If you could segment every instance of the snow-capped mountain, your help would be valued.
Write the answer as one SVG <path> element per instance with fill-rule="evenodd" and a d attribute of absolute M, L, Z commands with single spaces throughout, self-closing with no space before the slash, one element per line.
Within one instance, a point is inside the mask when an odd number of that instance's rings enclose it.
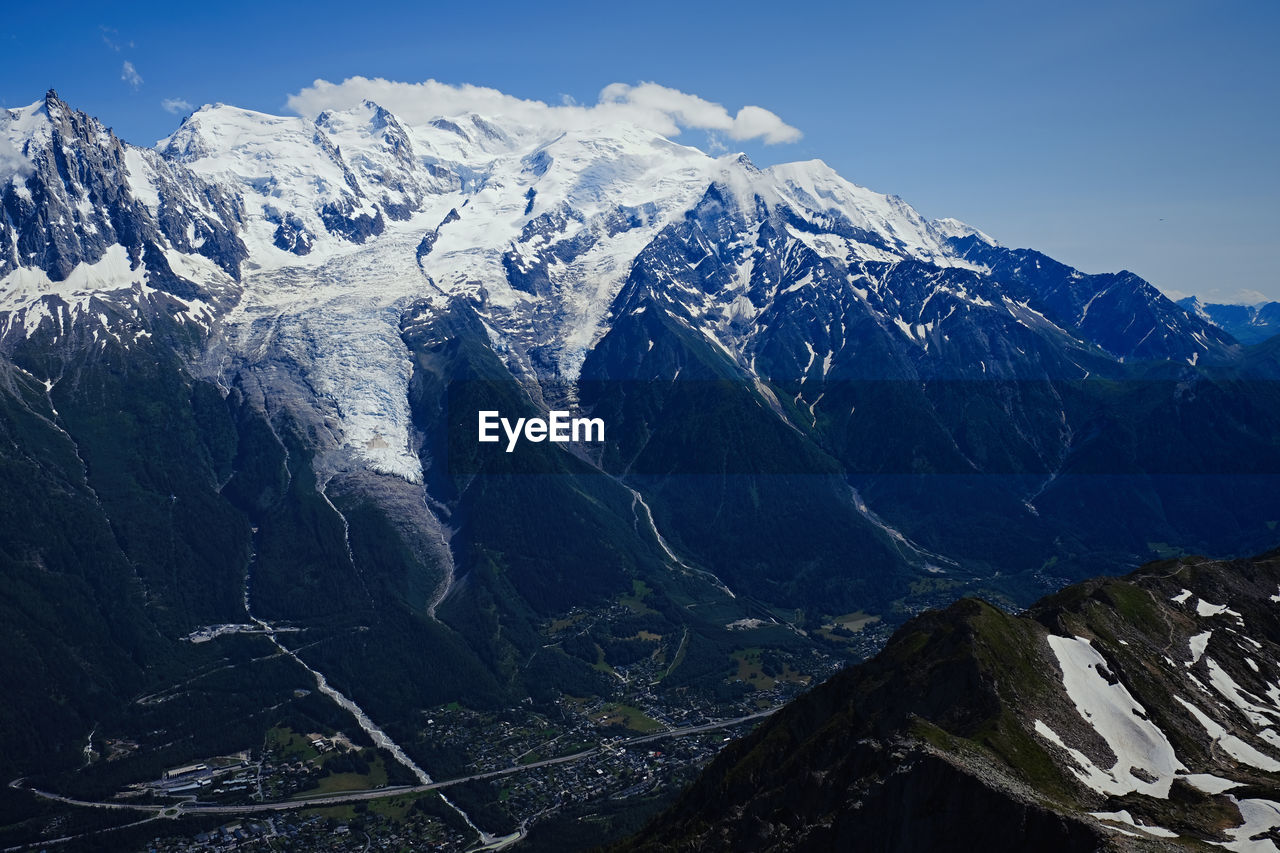
<path fill-rule="evenodd" d="M 176 256 L 194 256 L 206 258 L 234 278 L 246 253 L 237 235 L 241 217 L 238 188 L 223 190 L 174 167 L 154 150 L 126 146 L 98 121 L 68 107 L 51 91 L 44 100 L 22 109 L 7 110 L 0 119 L 6 147 L 14 158 L 5 164 L 3 201 L 6 217 L 0 232 L 4 253 L 0 266 L 8 285 L 10 275 L 22 271 L 21 278 L 31 282 L 37 271 L 43 271 L 51 283 L 64 281 L 82 266 L 92 267 L 114 246 L 123 247 L 135 261 L 144 251 L 164 248 Z"/>
<path fill-rule="evenodd" d="M 0 768 L 80 767 L 84 737 L 100 722 L 159 751 L 184 742 L 207 711 L 133 700 L 163 693 L 177 702 L 240 703 L 242 693 L 179 690 L 235 652 L 266 668 L 304 662 L 424 763 L 436 756 L 421 712 L 453 702 L 492 709 L 609 691 L 585 638 L 576 658 L 549 641 L 548 627 L 599 612 L 621 619 L 611 653 L 660 635 L 670 656 L 657 690 L 721 692 L 728 653 L 746 643 L 832 651 L 825 627 L 859 611 L 892 622 L 974 590 L 1020 605 L 1068 582 L 1172 552 L 1255 553 L 1277 546 L 1280 404 L 1273 351 L 1246 347 L 1131 274 L 1087 275 L 950 219 L 929 221 L 902 200 L 852 184 L 818 160 L 759 168 L 741 155 L 712 156 L 635 125 L 528 126 L 508 116 L 465 113 L 410 122 L 370 102 L 301 119 L 214 105 L 197 111 L 156 148 L 135 148 L 54 95 L 0 118 L 0 618 L 16 651 L 0 656 L 0 680 L 17 698 L 0 708 Z M 535 419 L 553 408 L 579 411 L 608 424 L 603 443 L 524 442 L 513 452 L 475 440 L 478 411 Z M 194 651 L 184 638 L 224 625 L 288 627 L 261 656 L 234 633 Z M 311 680 L 280 670 L 279 690 L 259 705 L 318 701 Z"/>
<path fill-rule="evenodd" d="M 419 479 L 403 402 L 409 365 L 399 338 L 399 316 L 413 300 L 473 299 L 517 375 L 575 377 L 588 350 L 603 335 L 614 299 L 643 249 L 715 187 L 746 228 L 758 212 L 795 219 L 806 231 L 791 230 L 843 265 L 855 260 L 957 263 L 943 228 L 926 222 L 906 204 L 847 183 L 818 161 L 759 171 L 742 157 L 713 158 L 633 126 L 569 132 L 551 138 L 472 115 L 442 118 L 411 128 L 372 102 L 307 121 L 216 105 L 198 110 L 154 150 L 128 146 L 50 93 L 44 101 L 6 114 L 7 143 L 26 159 L 7 176 L 3 305 L 28 336 L 58 310 L 69 320 L 88 313 L 86 300 L 159 288 L 182 298 L 219 301 L 217 320 L 229 345 L 220 356 L 271 355 L 255 331 L 270 320 L 278 356 L 303 367 L 309 379 L 335 406 L 343 446 L 376 469 Z M 330 341 L 342 351 L 306 353 L 316 339 Z"/>
<path fill-rule="evenodd" d="M 371 101 L 310 119 L 273 116 L 223 105 L 200 108 L 154 150 L 130 146 L 50 92 L 43 101 L 0 117 L 8 149 L 19 153 L 4 177 L 0 306 L 6 336 L 58 340 L 83 321 L 103 326 L 100 335 L 149 334 L 155 315 L 175 318 L 201 337 L 191 369 L 225 387 L 252 375 L 265 398 L 280 399 L 320 437 L 319 476 L 361 468 L 421 484 L 423 469 L 409 402 L 413 365 L 402 334 L 463 304 L 481 320 L 486 340 L 513 377 L 534 388 L 551 383 L 572 389 L 581 376 L 654 380 L 665 370 L 635 372 L 619 350 L 653 349 L 653 323 L 668 316 L 725 356 L 744 380 L 790 401 L 783 418 L 818 429 L 824 415 L 845 420 L 858 406 L 842 396 L 843 383 L 866 380 L 1072 380 L 1115 375 L 1125 361 L 1219 362 L 1233 357 L 1235 342 L 1202 317 L 1183 311 L 1133 274 L 1087 276 L 1032 251 L 1005 249 L 979 230 L 953 219 L 928 221 L 904 201 L 854 185 L 817 160 L 758 169 L 743 155 L 713 157 L 627 123 L 559 132 L 469 113 L 410 125 Z M 1049 441 L 1029 438 L 1035 469 L 1058 470 L 1068 446 L 1060 424 Z"/>
<path fill-rule="evenodd" d="M 639 128 L 624 125 L 558 134 L 496 122 L 474 115 L 443 117 L 412 127 L 370 101 L 345 112 L 325 112 L 312 121 L 215 105 L 196 112 L 154 150 L 125 146 L 95 121 L 70 109 L 52 94 L 41 103 L 7 114 L 8 146 L 24 155 L 7 179 L 11 223 L 4 271 L 44 269 L 51 282 L 64 280 L 79 263 L 96 261 L 111 243 L 150 238 L 145 226 L 118 235 L 106 206 L 118 195 L 150 215 L 170 254 L 208 256 L 230 275 L 285 268 L 304 270 L 366 246 L 380 254 L 392 254 L 395 234 L 378 241 L 393 221 L 419 237 L 421 266 L 433 286 L 449 296 L 482 294 L 502 316 L 494 331 L 528 337 L 530 322 L 544 328 L 536 345 L 565 348 L 563 370 L 573 376 L 575 363 L 602 331 L 603 316 L 640 252 L 658 232 L 686 214 L 713 185 L 739 223 L 756 228 L 757 214 L 792 220 L 782 238 L 838 265 L 917 261 L 941 267 L 987 271 L 1000 265 L 991 238 L 955 220 L 926 221 L 903 201 L 852 185 L 817 160 L 758 170 L 742 157 L 713 158 Z M 970 262 L 952 240 L 975 239 L 986 259 Z M 74 152 L 78 162 L 60 167 L 54 151 Z M 100 178 L 119 182 L 115 192 L 91 185 Z M 48 203 L 30 196 L 29 186 L 49 191 Z M 1151 289 L 1141 299 L 1154 304 L 1163 299 Z M 906 328 L 921 318 L 896 315 Z M 1208 354 L 1215 342 L 1205 339 L 1198 348 Z M 1074 288 L 1095 297 L 1089 282 Z M 542 322 L 548 313 L 559 313 L 548 328 Z M 434 292 L 415 280 L 417 294 Z M 1193 337 L 1201 329 L 1173 329 Z"/>
<path fill-rule="evenodd" d="M 3 326 L 6 336 L 17 328 L 30 335 L 43 324 L 60 335 L 78 321 L 122 312 L 133 317 L 142 303 L 163 302 L 171 312 L 204 315 L 229 307 L 238 297 L 237 279 L 247 252 L 240 236 L 242 211 L 239 189 L 216 187 L 168 161 L 153 150 L 125 145 L 98 121 L 71 109 L 53 94 L 28 107 L 0 112 L 0 133 L 12 158 L 6 160 L 0 200 L 6 215 L 0 225 L 0 299 L 5 315 Z M 104 298 L 117 304 L 104 314 Z M 101 334 L 119 334 L 105 327 Z M 134 332 L 144 331 L 131 322 Z"/>
<path fill-rule="evenodd" d="M 579 380 L 670 380 L 690 354 L 665 356 L 655 341 L 686 330 L 765 400 L 782 423 L 823 434 L 818 443 L 858 471 L 928 470 L 1052 474 L 1064 470 L 1076 433 L 1068 401 L 1000 403 L 1010 427 L 976 439 L 959 412 L 931 397 L 929 381 L 1067 382 L 1124 375 L 1126 362 L 1223 363 L 1234 358 L 1238 345 L 1216 326 L 1179 308 L 1133 274 L 1088 276 L 1029 250 L 1009 250 L 979 230 L 952 219 L 928 221 L 904 201 L 852 184 L 819 160 L 758 168 L 741 154 L 715 157 L 626 123 L 559 131 L 465 113 L 411 125 L 371 101 L 311 118 L 273 116 L 223 105 L 198 109 L 153 150 L 130 146 L 50 92 L 43 101 L 0 117 L 8 149 L 19 153 L 4 176 L 0 318 L 6 349 L 57 344 L 81 328 L 99 345 L 109 337 L 127 344 L 173 321 L 194 337 L 182 345 L 188 369 L 226 389 L 244 384 L 307 427 L 321 484 L 341 472 L 389 473 L 416 489 L 424 482 L 422 426 L 414 423 L 411 388 L 417 368 L 405 335 L 464 310 L 475 314 L 485 345 L 536 401 L 579 399 Z M 915 450 L 858 414 L 871 404 L 864 382 L 891 380 L 928 416 L 917 420 L 931 437 Z M 1034 485 L 1017 500 L 1033 506 Z"/>

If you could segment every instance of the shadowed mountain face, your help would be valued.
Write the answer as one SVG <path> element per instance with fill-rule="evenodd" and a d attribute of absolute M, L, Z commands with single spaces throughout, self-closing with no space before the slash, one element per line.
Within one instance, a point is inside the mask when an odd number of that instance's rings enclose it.
<path fill-rule="evenodd" d="M 0 112 L 6 170 L 0 179 L 0 463 L 6 475 L 0 531 L 1 680 L 11 692 L 0 734 L 0 770 L 75 769 L 94 726 L 143 734 L 139 758 L 98 771 L 91 788 L 262 739 L 261 709 L 299 703 L 338 714 L 250 630 L 207 636 L 217 626 L 282 625 L 284 642 L 421 759 L 435 755 L 420 712 L 455 701 L 476 709 L 594 694 L 610 666 L 591 642 L 569 655 L 546 632 L 578 610 L 638 602 L 686 668 L 657 689 L 722 691 L 728 654 L 748 641 L 817 649 L 823 626 L 860 612 L 892 623 L 970 591 L 1021 604 L 1081 577 L 1191 550 L 1221 555 L 1259 552 L 1277 545 L 1280 402 L 1275 347 L 1247 347 L 1129 273 L 1088 277 L 1033 251 L 1009 249 L 955 220 L 927 221 L 902 200 L 853 185 L 818 161 L 758 169 L 742 156 L 713 158 L 631 125 L 550 134 L 499 117 L 455 116 L 413 126 L 372 103 L 308 120 L 216 106 L 199 110 L 154 150 L 132 147 L 52 94 L 29 107 Z M 555 408 L 601 420 L 604 442 L 478 442 L 478 413 L 537 418 Z M 232 683 L 187 689 L 197 674 L 227 669 Z M 226 726 L 203 725 L 213 707 L 234 715 Z M 1045 831 L 1076 832 L 1050 815 Z"/>
<path fill-rule="evenodd" d="M 1280 553 L 1251 560 L 1218 563 L 1197 557 L 1151 564 L 1123 579 L 1094 580 L 1064 589 L 1016 617 L 972 598 L 904 624 L 879 655 L 832 678 L 723 751 L 673 807 L 618 850 L 964 850 L 1198 849 L 1206 841 L 1233 849 L 1263 849 L 1280 824 L 1280 670 L 1275 666 L 1280 645 Z"/>

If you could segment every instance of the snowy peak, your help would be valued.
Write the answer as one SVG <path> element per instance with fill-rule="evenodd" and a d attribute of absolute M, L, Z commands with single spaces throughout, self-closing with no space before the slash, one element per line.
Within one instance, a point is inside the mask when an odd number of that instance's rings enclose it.
<path fill-rule="evenodd" d="M 272 255 L 268 246 L 300 256 L 310 254 L 320 234 L 332 234 L 348 242 L 361 243 L 386 228 L 382 210 L 368 198 L 334 141 L 316 124 L 297 117 L 282 117 L 221 105 L 205 107 L 188 117 L 172 136 L 158 144 L 162 154 L 209 180 L 238 187 L 248 202 L 248 236 L 254 254 Z"/>
<path fill-rule="evenodd" d="M 1195 295 L 1178 300 L 1177 304 L 1182 307 L 1190 313 L 1208 322 L 1212 322 L 1212 319 L 1206 309 L 1204 304 Z"/>
<path fill-rule="evenodd" d="M 485 117 L 471 113 L 462 115 L 436 117 L 421 125 L 406 125 L 426 161 L 463 164 L 471 168 L 481 168 L 498 157 L 529 149 L 554 137 L 528 129 L 522 129 L 514 126 L 504 127 Z"/>
<path fill-rule="evenodd" d="M 657 233 L 693 206 L 710 182 L 713 161 L 702 153 L 633 126 L 619 126 L 608 131 L 573 131 L 494 159 L 485 168 L 483 181 L 452 207 L 418 248 L 421 269 L 447 296 L 480 300 L 486 320 L 510 342 L 509 354 L 520 371 L 535 371 L 527 354 L 537 349 L 546 371 L 573 377 L 588 348 L 601 334 L 610 307 L 638 255 Z"/>
<path fill-rule="evenodd" d="M 60 103 L 55 92 L 50 90 L 45 99 L 24 107 L 0 111 L 0 165 L 7 174 L 6 179 L 11 182 L 31 171 L 31 162 L 40 150 L 47 148 L 52 134 L 53 123 L 50 119 L 50 103 L 54 103 L 54 111 L 58 110 Z"/>
<path fill-rule="evenodd" d="M 98 261 L 107 246 L 118 241 L 111 213 L 112 206 L 133 207 L 125 180 L 125 147 L 95 120 L 71 110 L 50 90 L 43 101 L 0 115 L 0 139 L 4 140 L 10 173 L 3 186 L 4 221 L 0 223 L 0 273 L 8 273 L 19 267 L 39 267 L 54 281 L 64 280 L 80 261 Z"/>
<path fill-rule="evenodd" d="M 320 261 L 383 234 L 389 221 L 406 222 L 425 211 L 436 211 L 435 196 L 453 193 L 472 194 L 484 188 L 502 159 L 510 160 L 526 138 L 476 115 L 436 119 L 421 126 L 410 126 L 376 103 L 366 101 L 350 109 L 324 111 L 312 121 L 299 117 L 283 117 L 222 105 L 206 106 L 186 119 L 174 134 L 157 145 L 165 158 L 182 164 L 209 180 L 236 187 L 249 205 L 245 236 L 258 265 L 275 268 L 296 263 L 295 258 L 319 253 Z"/>
<path fill-rule="evenodd" d="M 781 164 L 760 170 L 744 155 L 731 155 L 717 159 L 715 181 L 721 201 L 729 203 L 743 223 L 766 217 L 774 220 L 775 227 L 807 245 L 812 250 L 844 265 L 868 260 L 889 263 L 910 259 L 943 266 L 966 265 L 947 243 L 947 235 L 925 220 L 917 211 L 897 197 L 878 193 L 847 181 L 821 160 Z"/>
<path fill-rule="evenodd" d="M 983 232 L 957 219 L 947 217 L 935 220 L 930 223 L 934 229 L 946 239 L 958 239 L 972 237 L 992 247 L 998 247 L 999 243 Z"/>
<path fill-rule="evenodd" d="M 946 247 L 943 238 L 910 206 L 897 197 L 877 193 L 847 181 L 820 159 L 770 167 L 766 172 L 774 181 L 779 193 L 812 224 L 855 242 L 900 256 L 935 262 L 953 255 Z"/>
<path fill-rule="evenodd" d="M 67 281 L 94 282 L 93 290 L 111 290 L 114 275 L 117 287 L 129 287 L 137 279 L 186 299 L 226 287 L 237 275 L 246 250 L 237 235 L 241 211 L 238 195 L 203 181 L 186 170 L 165 162 L 155 152 L 126 145 L 95 119 L 70 108 L 51 90 L 42 102 L 0 114 L 0 132 L 7 170 L 0 188 L 4 216 L 0 223 L 0 305 L 7 309 L 24 307 L 61 288 L 54 286 Z M 118 275 L 119 261 L 106 256 L 118 249 L 128 275 Z M 92 292 L 62 293 L 83 303 Z"/>
<path fill-rule="evenodd" d="M 569 131 L 537 147 L 523 158 L 525 174 L 536 179 L 538 193 L 591 215 L 619 205 L 662 204 L 675 184 L 707 182 L 710 159 L 698 150 L 676 144 L 657 134 L 629 125 L 619 125 L 607 131 Z"/>
<path fill-rule="evenodd" d="M 396 117 L 379 105 L 367 100 L 357 107 L 345 112 L 326 111 L 316 118 L 315 127 L 335 144 L 338 156 L 343 157 L 363 195 L 375 200 L 390 219 L 401 221 L 408 219 L 421 208 L 425 195 L 459 189 L 459 182 L 455 175 L 444 170 L 427 170 L 418 161 L 409 133 Z"/>

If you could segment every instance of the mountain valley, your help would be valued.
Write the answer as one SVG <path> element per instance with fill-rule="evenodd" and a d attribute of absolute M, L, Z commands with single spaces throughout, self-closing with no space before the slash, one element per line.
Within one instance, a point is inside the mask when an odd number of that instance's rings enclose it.
<path fill-rule="evenodd" d="M 847 181 L 819 160 L 760 168 L 742 155 L 711 156 L 629 123 L 553 128 L 467 113 L 411 124 L 370 101 L 312 116 L 273 116 L 218 104 L 197 110 L 155 148 L 134 147 L 51 92 L 27 108 L 0 110 L 0 141 L 21 156 L 0 173 L 0 622 L 7 701 L 0 712 L 0 848 L 85 833 L 73 846 L 194 837 L 244 817 L 255 842 L 332 825 L 417 833 L 446 845 L 596 843 L 637 830 L 734 736 L 804 694 L 743 743 L 731 745 L 674 807 L 670 833 L 768 848 L 781 832 L 819 839 L 826 811 L 722 824 L 746 786 L 768 791 L 775 780 L 734 766 L 791 724 L 790 746 L 831 747 L 811 731 L 839 707 L 860 708 L 837 738 L 913 738 L 903 785 L 964 784 L 982 809 L 1012 802 L 1048 837 L 1085 845 L 1117 837 L 1080 813 L 1115 812 L 1182 836 L 1231 842 L 1230 820 L 1272 782 L 1270 766 L 1226 764 L 1212 742 L 1269 754 L 1266 652 L 1246 672 L 1222 643 L 1276 641 L 1263 595 L 1275 558 L 1200 570 L 1188 554 L 1242 558 L 1280 545 L 1279 338 L 1244 339 L 1206 312 L 1183 308 L 1132 272 L 1090 275 Z M 1088 692 L 1028 679 L 1048 737 L 1004 689 L 1006 676 L 1045 672 L 1101 653 L 1190 774 L 1238 781 L 1234 794 L 1199 790 L 1167 766 L 1104 771 L 1112 742 L 1070 714 Z M 604 423 L 603 442 L 477 442 L 477 414 L 536 419 L 567 410 Z M 1168 578 L 1067 585 L 1159 560 L 1197 597 L 1243 613 L 1184 667 L 1191 629 L 1232 613 L 1186 614 Z M 863 782 L 898 748 L 886 740 L 854 751 L 815 792 L 814 808 L 897 794 Z M 943 696 L 977 684 L 944 720 L 928 687 L 936 671 Z M 1157 680 L 1159 631 L 1180 681 Z M 865 703 L 884 695 L 886 719 L 867 723 Z M 1194 799 L 1195 816 L 1174 820 L 1167 805 Z M 632 845 L 668 844 L 650 829 Z"/>

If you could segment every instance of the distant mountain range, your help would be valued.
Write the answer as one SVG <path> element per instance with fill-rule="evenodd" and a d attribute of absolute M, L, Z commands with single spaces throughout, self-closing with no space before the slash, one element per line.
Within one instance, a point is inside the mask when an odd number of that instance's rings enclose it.
<path fill-rule="evenodd" d="M 1243 851 L 1272 849 L 1280 828 L 1280 668 L 1280 554 L 1225 564 L 1196 558 L 1154 563 L 1125 578 L 1096 580 L 1066 588 L 1016 616 L 971 598 L 907 622 L 876 658 L 838 674 L 723 751 L 673 807 L 618 850 L 832 850 L 836 849 L 1054 851 L 1197 849 L 1212 845 Z"/>
<path fill-rule="evenodd" d="M 288 705 L 311 682 L 296 671 L 152 704 L 138 702 L 237 658 L 284 668 L 264 639 L 235 634 L 197 645 L 181 639 L 214 625 L 270 623 L 300 629 L 280 638 L 424 763 L 435 753 L 417 718 L 423 709 L 451 702 L 491 708 L 588 690 L 601 670 L 547 642 L 546 625 L 644 588 L 687 668 L 669 689 L 700 689 L 722 680 L 727 650 L 748 641 L 810 644 L 833 618 L 861 611 L 893 623 L 972 591 L 1015 606 L 1081 578 L 1180 553 L 1255 554 L 1280 544 L 1280 351 L 1274 338 L 1253 346 L 1129 272 L 1089 276 L 1031 250 L 1009 248 L 957 220 L 926 220 L 904 201 L 851 184 L 818 160 L 759 169 L 742 155 L 712 157 L 630 124 L 554 131 L 499 116 L 452 115 L 413 125 L 371 102 L 304 120 L 216 105 L 198 110 L 154 149 L 131 146 L 51 92 L 29 107 L 0 111 L 0 296 L 0 677 L 10 696 L 0 711 L 0 772 L 71 772 L 96 725 L 141 740 L 140 757 L 109 768 L 121 778 L 262 740 L 255 709 Z M 532 418 L 556 408 L 603 419 L 602 444 L 478 444 L 477 412 Z M 226 728 L 198 725 L 217 708 L 239 722 Z"/>
<path fill-rule="evenodd" d="M 1280 302 L 1269 302 L 1253 305 L 1202 303 L 1195 295 L 1179 300 L 1177 304 L 1189 312 L 1217 326 L 1244 344 L 1256 344 L 1280 334 Z"/>

